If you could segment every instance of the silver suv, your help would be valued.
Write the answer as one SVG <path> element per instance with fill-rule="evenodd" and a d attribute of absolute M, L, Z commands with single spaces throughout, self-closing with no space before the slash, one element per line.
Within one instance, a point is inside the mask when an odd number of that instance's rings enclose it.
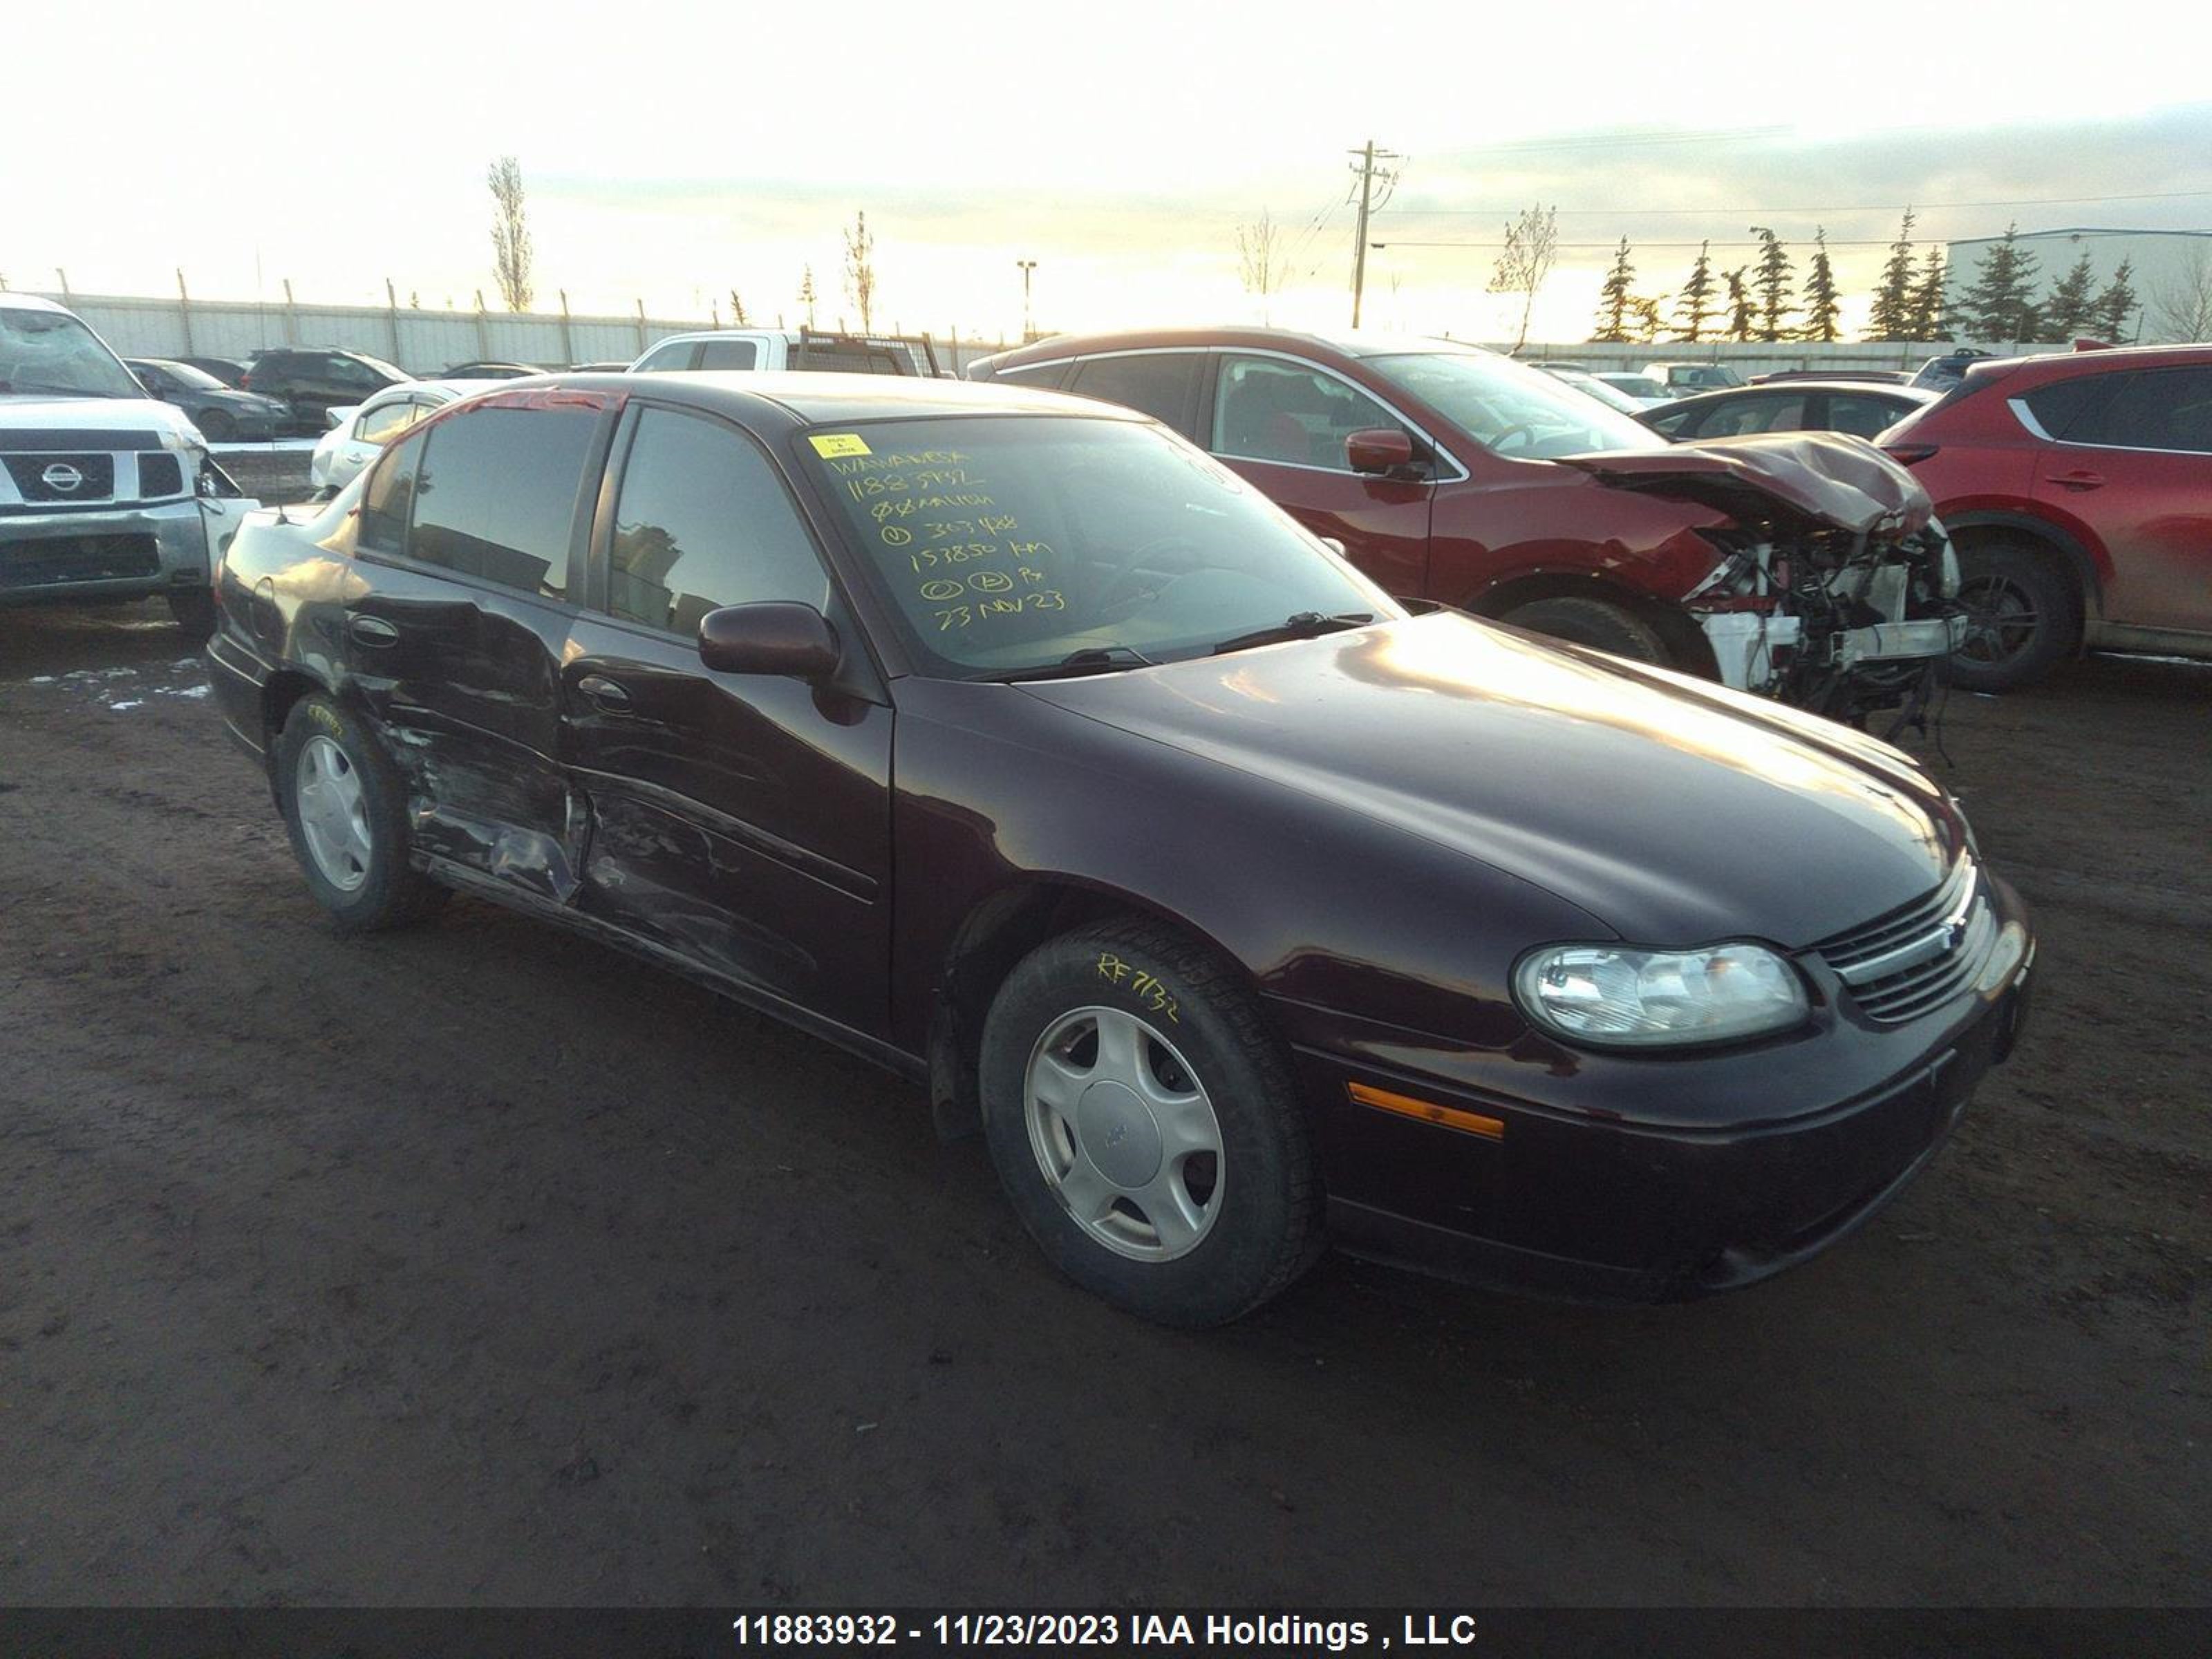
<path fill-rule="evenodd" d="M 256 507 L 210 459 L 205 439 L 182 411 L 149 395 L 114 353 L 73 313 L 45 299 L 0 292 L 0 605 L 162 596 L 186 630 L 203 636 L 213 628 L 210 568 L 246 512 Z"/>

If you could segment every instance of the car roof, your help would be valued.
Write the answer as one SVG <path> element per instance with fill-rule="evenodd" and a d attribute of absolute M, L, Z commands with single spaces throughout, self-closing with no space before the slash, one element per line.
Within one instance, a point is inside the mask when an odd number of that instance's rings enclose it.
<path fill-rule="evenodd" d="M 2077 368 L 2087 373 L 2116 368 L 2191 365 L 2212 362 L 2212 342 L 2186 344 L 2129 346 L 2038 353 L 2005 360 L 1987 360 L 1992 366 L 2008 362 L 2014 368 Z M 1976 360 L 1967 372 L 1981 368 L 1984 360 Z"/>
<path fill-rule="evenodd" d="M 440 378 L 402 380 L 381 388 L 363 399 L 360 407 L 386 404 L 428 391 L 441 392 L 455 401 L 487 390 L 510 388 L 519 384 L 514 379 Z"/>
<path fill-rule="evenodd" d="M 75 313 L 68 307 L 31 294 L 6 290 L 0 292 L 0 305 L 10 307 L 60 313 L 75 316 Z"/>
<path fill-rule="evenodd" d="M 1243 346 L 1255 349 L 1318 348 L 1352 358 L 1436 351 L 1497 356 L 1475 344 L 1435 337 L 1364 331 L 1311 331 L 1241 325 L 1133 329 L 1096 333 L 1058 335 L 992 356 L 994 363 L 1029 364 L 1054 362 L 1062 358 L 1136 349 L 1213 346 Z"/>
<path fill-rule="evenodd" d="M 1923 388 L 1897 383 L 1844 379 L 1820 379 L 1806 378 L 1717 389 L 1675 401 L 1674 408 L 1759 395 L 1788 394 L 1812 391 L 1840 392 L 1863 395 L 1900 398 L 1907 401 L 1933 401 L 1938 394 Z"/>
<path fill-rule="evenodd" d="M 780 412 L 794 426 L 893 418 L 994 414 L 1048 414 L 1146 422 L 1144 414 L 1091 400 L 1023 387 L 936 378 L 793 371 L 699 371 L 553 374 L 547 381 L 566 387 L 635 396 L 648 392 L 656 398 L 718 410 L 740 419 L 757 418 L 766 411 Z M 507 391 L 527 388 L 532 382 L 489 382 Z"/>

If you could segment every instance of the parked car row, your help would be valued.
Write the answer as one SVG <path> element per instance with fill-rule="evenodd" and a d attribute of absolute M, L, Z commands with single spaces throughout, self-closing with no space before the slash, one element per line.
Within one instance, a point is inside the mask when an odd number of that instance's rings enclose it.
<path fill-rule="evenodd" d="M 925 1085 L 946 1133 L 980 1127 L 1012 1206 L 1046 1255 L 1078 1284 L 1151 1319 L 1193 1327 L 1233 1318 L 1282 1291 L 1333 1238 L 1358 1249 L 1525 1289 L 1644 1300 L 1704 1295 L 1782 1272 L 1857 1227 L 1923 1169 L 2022 1028 L 2034 948 L 2020 900 L 1981 860 L 1957 803 L 1907 756 L 1825 720 L 1390 595 L 1482 564 L 1483 489 L 1572 546 L 1615 531 L 1652 566 L 1751 560 L 1749 512 L 1803 564 L 1912 506 L 1912 487 L 1808 530 L 1844 503 L 1774 445 L 1839 444 L 1873 492 L 1905 475 L 1850 440 L 1754 440 L 1740 468 L 1697 463 L 1590 398 L 1491 354 L 1252 333 L 1055 342 L 994 364 L 984 385 L 817 373 L 583 374 L 481 392 L 414 421 L 315 514 L 255 515 L 221 561 L 210 667 L 222 720 L 271 788 L 310 894 L 343 932 L 417 921 L 458 889 L 673 967 Z M 1301 524 L 1365 536 L 1364 573 Z"/>

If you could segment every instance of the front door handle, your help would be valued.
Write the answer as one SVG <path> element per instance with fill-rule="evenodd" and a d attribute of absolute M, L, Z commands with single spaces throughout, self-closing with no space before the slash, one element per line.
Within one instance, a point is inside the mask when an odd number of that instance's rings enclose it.
<path fill-rule="evenodd" d="M 604 713 L 625 714 L 630 711 L 632 702 L 629 693 L 619 684 L 603 676 L 593 674 L 586 676 L 577 682 L 577 690 Z"/>
<path fill-rule="evenodd" d="M 2102 487 L 2106 481 L 2103 476 L 2091 471 L 2079 471 L 2073 472 L 2054 475 L 2050 481 L 2059 487 L 2074 491 L 2086 491 Z"/>
<path fill-rule="evenodd" d="M 385 648 L 396 645 L 399 640 L 399 629 L 389 622 L 372 615 L 353 615 L 347 619 L 348 635 L 356 643 L 372 648 Z"/>

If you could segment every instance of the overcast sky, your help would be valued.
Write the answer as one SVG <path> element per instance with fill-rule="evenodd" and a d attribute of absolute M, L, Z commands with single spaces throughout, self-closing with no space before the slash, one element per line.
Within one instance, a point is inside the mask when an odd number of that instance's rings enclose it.
<path fill-rule="evenodd" d="M 100 74 L 9 75 L 0 112 L 0 270 L 12 287 L 114 293 L 168 292 L 181 265 L 200 298 L 276 298 L 289 276 L 301 301 L 380 301 L 386 276 L 429 307 L 491 297 L 486 163 L 512 151 L 526 174 L 541 305 L 694 316 L 734 284 L 756 319 L 800 320 L 795 294 L 811 261 L 827 324 L 844 313 L 840 230 L 862 208 L 878 237 L 878 325 L 993 335 L 1021 324 L 1020 258 L 1036 258 L 1036 319 L 1048 328 L 1255 317 L 1237 272 L 1237 228 L 1266 210 L 1285 230 L 1291 279 L 1268 305 L 1276 323 L 1345 324 L 1353 237 L 1346 152 L 1370 138 L 1403 155 L 1395 193 L 1370 233 L 1369 324 L 1494 337 L 1504 307 L 1484 292 L 1504 218 L 1530 201 L 1556 204 L 1565 249 L 1537 312 L 1537 336 L 1582 337 L 1613 243 L 1628 234 L 1646 292 L 1678 287 L 1701 237 L 1741 246 L 1764 223 L 1795 243 L 1825 224 L 1855 314 L 1887 240 L 1909 201 L 1929 240 L 2064 226 L 2212 228 L 2212 20 L 2197 5 L 2112 3 L 1729 5 L 1270 4 L 840 3 L 811 9 L 659 3 L 374 8 L 108 0 L 100 9 Z"/>

